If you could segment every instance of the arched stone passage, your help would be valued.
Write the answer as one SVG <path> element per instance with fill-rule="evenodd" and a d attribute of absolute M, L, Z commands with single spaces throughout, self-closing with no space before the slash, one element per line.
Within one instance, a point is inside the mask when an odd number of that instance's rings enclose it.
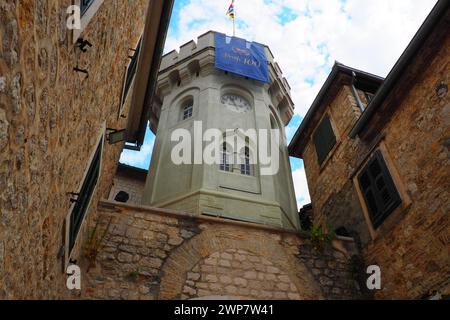
<path fill-rule="evenodd" d="M 281 235 L 262 231 L 236 228 L 223 225 L 204 225 L 201 233 L 174 250 L 161 269 L 163 273 L 158 299 L 185 299 L 224 295 L 236 296 L 245 299 L 321 299 L 322 295 L 319 287 L 305 266 L 294 257 L 294 252 L 287 252 L 286 248 L 281 245 Z"/>
<path fill-rule="evenodd" d="M 228 249 L 223 252 L 217 251 L 206 258 L 201 260 L 187 274 L 187 278 L 182 289 L 181 299 L 205 298 L 211 296 L 227 295 L 232 296 L 236 299 L 300 299 L 297 287 L 286 273 L 275 266 L 271 262 L 265 258 L 240 249 Z"/>

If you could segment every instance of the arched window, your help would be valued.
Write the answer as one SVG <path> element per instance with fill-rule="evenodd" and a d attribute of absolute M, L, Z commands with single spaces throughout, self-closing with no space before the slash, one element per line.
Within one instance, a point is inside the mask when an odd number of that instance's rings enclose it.
<path fill-rule="evenodd" d="M 194 100 L 190 99 L 184 103 L 182 109 L 182 119 L 185 120 L 191 118 L 193 114 L 193 101 Z"/>
<path fill-rule="evenodd" d="M 244 152 L 242 155 L 242 161 L 240 166 L 241 168 L 241 174 L 250 176 L 251 174 L 250 155 L 250 151 L 248 147 L 246 147 L 244 148 Z"/>
<path fill-rule="evenodd" d="M 221 157 L 220 166 L 220 170 L 230 172 L 232 167 L 231 166 L 231 148 L 227 147 L 227 144 L 224 142 L 222 145 Z"/>

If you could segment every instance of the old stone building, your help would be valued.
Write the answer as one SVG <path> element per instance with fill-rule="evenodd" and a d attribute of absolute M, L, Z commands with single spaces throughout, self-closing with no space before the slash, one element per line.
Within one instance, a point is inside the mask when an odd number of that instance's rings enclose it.
<path fill-rule="evenodd" d="M 148 102 L 151 98 L 159 65 L 173 1 L 39 0 L 1 0 L 0 5 L 0 299 L 25 298 L 63 298 L 71 295 L 66 286 L 66 265 L 82 260 L 87 230 L 96 216 L 98 199 L 107 198 L 123 144 L 122 130 L 126 129 L 126 143 L 138 148 L 142 143 L 147 121 Z M 76 9 L 69 7 L 77 4 L 81 18 L 80 29 L 70 29 L 70 18 L 76 17 Z"/>
<path fill-rule="evenodd" d="M 93 256 L 85 260 L 87 271 L 82 296 L 97 299 L 214 299 L 342 299 L 359 297 L 358 274 L 354 272 L 350 258 L 356 251 L 354 241 L 347 237 L 338 237 L 322 251 L 311 240 L 308 234 L 301 234 L 296 210 L 284 133 L 284 128 L 293 114 L 288 84 L 268 48 L 264 46 L 270 78 L 266 83 L 216 68 L 217 38 L 225 35 L 210 31 L 181 46 L 180 52 L 172 51 L 163 56 L 150 119 L 150 129 L 156 133 L 155 146 L 145 186 L 141 185 L 145 171 L 120 165 L 108 200 L 102 200 L 97 208 L 99 216 L 97 233 L 102 242 L 100 249 L 92 248 Z M 214 164 L 173 164 L 171 157 L 173 146 L 170 135 L 181 127 L 195 132 L 195 121 L 202 121 L 203 129 L 221 128 L 220 136 L 227 129 L 241 129 L 278 127 L 282 130 L 282 142 L 275 151 L 280 154 L 280 169 L 273 175 L 262 176 L 258 164 L 241 164 L 225 161 Z M 242 39 L 234 38 L 229 40 L 233 50 L 238 53 L 252 45 Z M 229 105 L 231 97 L 240 103 Z M 140 202 L 133 194 L 141 195 Z M 239 150 L 229 151 L 239 155 Z"/>
<path fill-rule="evenodd" d="M 376 292 L 376 298 L 419 299 L 437 292 L 449 295 L 450 267 L 449 249 L 450 175 L 450 107 L 448 89 L 450 70 L 450 38 L 447 31 L 450 26 L 449 1 L 439 1 L 394 67 L 385 79 L 336 63 L 289 146 L 290 155 L 303 158 L 312 202 L 314 223 L 353 237 L 359 241 L 366 265 L 377 265 L 381 268 L 382 289 Z"/>
<path fill-rule="evenodd" d="M 288 149 L 284 129 L 294 112 L 288 84 L 268 47 L 211 31 L 165 55 L 161 56 L 173 4 L 171 0 L 104 1 L 100 0 L 8 0 L 0 2 L 0 299 L 216 299 L 352 299 L 371 296 L 365 291 L 365 264 L 378 264 L 382 268 L 383 290 L 377 293 L 378 298 L 417 298 L 435 289 L 445 292 L 448 281 L 448 118 L 448 36 L 439 30 L 449 29 L 448 1 L 440 1 L 390 75 L 385 79 L 337 64 Z M 206 128 L 233 129 L 231 136 L 245 144 L 241 150 L 222 145 L 220 164 L 171 164 L 171 133 L 180 128 L 195 134 L 195 122 L 200 120 Z M 331 223 L 340 231 L 331 240 L 303 231 L 297 214 L 288 154 L 304 158 L 313 204 L 302 211 L 313 214 L 316 225 Z M 263 174 L 260 166 L 249 161 L 256 153 L 245 129 L 278 129 L 282 135 L 271 145 L 281 161 L 274 174 Z M 140 150 L 147 124 L 157 137 L 149 171 L 118 164 L 122 148 Z M 267 79 L 259 79 L 217 67 L 218 51 L 229 46 L 228 58 L 254 68 L 267 69 Z M 71 264 L 81 267 L 81 290 L 68 290 L 66 269 Z M 76 13 L 71 5 L 79 5 L 81 20 L 80 29 L 68 29 L 68 19 Z M 378 176 L 359 187 L 367 167 L 378 166 Z M 365 202 L 371 191 L 376 199 L 374 206 Z M 229 155 L 241 158 L 243 163 L 229 162 Z M 376 207 L 384 200 L 389 202 L 385 211 Z M 382 183 L 384 190 L 373 190 Z M 249 59 L 256 52 L 258 60 Z"/>

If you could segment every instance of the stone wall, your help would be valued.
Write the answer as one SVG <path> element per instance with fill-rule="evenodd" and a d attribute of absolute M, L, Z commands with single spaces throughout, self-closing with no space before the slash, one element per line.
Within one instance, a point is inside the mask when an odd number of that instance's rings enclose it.
<path fill-rule="evenodd" d="M 114 200 L 116 196 L 120 191 L 124 191 L 129 195 L 129 199 L 126 203 L 135 204 L 140 204 L 142 199 L 143 192 L 145 187 L 145 181 L 146 175 L 142 172 L 139 173 L 139 175 L 130 175 L 125 172 L 123 173 L 118 171 L 114 177 L 112 186 L 109 195 L 108 200 Z"/>
<path fill-rule="evenodd" d="M 66 8 L 73 3 L 69 0 L 1 0 L 0 5 L 0 299 L 25 298 L 56 298 L 67 297 L 66 278 L 58 253 L 63 242 L 63 225 L 71 204 L 67 193 L 78 190 L 90 156 L 98 142 L 98 137 L 103 127 L 121 128 L 125 126 L 126 119 L 118 117 L 118 113 L 125 68 L 128 62 L 129 49 L 136 44 L 144 25 L 144 16 L 148 0 L 124 1 L 104 1 L 82 35 L 94 45 L 83 54 L 72 45 L 71 31 L 66 28 Z M 111 146 L 106 143 L 104 149 L 100 182 L 87 217 L 91 219 L 99 198 L 107 196 L 121 149 L 121 144 Z M 76 65 L 89 71 L 89 78 L 72 70 Z"/>
<path fill-rule="evenodd" d="M 450 94 L 437 97 L 436 88 L 440 83 L 448 86 L 450 71 L 448 58 L 450 51 L 450 37 L 446 36 L 430 60 L 417 62 L 427 65 L 423 70 L 414 66 L 409 69 L 416 73 L 406 86 L 413 84 L 410 88 L 397 91 L 398 97 L 394 97 L 398 108 L 377 138 L 366 144 L 358 138 L 350 139 L 347 135 L 360 114 L 356 108 L 356 102 L 349 87 L 344 86 L 327 108 L 331 116 L 337 141 L 329 159 L 321 168 L 317 162 L 316 151 L 311 141 L 304 150 L 304 159 L 308 183 L 314 210 L 316 224 L 331 222 L 336 227 L 342 226 L 359 234 L 363 245 L 367 264 L 377 264 L 382 268 L 382 290 L 376 293 L 376 298 L 399 298 L 406 299 L 419 298 L 433 290 L 448 290 L 450 276 L 448 231 L 450 227 L 449 216 L 450 177 L 448 168 L 450 163 L 449 139 L 450 135 Z M 358 170 L 371 153 L 371 148 L 381 148 L 389 169 L 403 201 L 401 206 L 377 229 L 373 228 L 364 209 L 363 201 L 358 197 L 353 179 Z M 388 113 L 380 113 L 378 120 L 382 117 Z"/>
<path fill-rule="evenodd" d="M 376 296 L 380 298 L 420 298 L 434 290 L 445 291 L 450 289 L 450 258 L 449 254 L 450 240 L 449 234 L 450 226 L 450 170 L 450 96 L 448 92 L 442 97 L 437 97 L 436 88 L 441 82 L 448 86 L 450 82 L 450 37 L 447 36 L 440 49 L 433 58 L 425 71 L 418 74 L 414 86 L 401 102 L 397 111 L 384 131 L 386 133 L 385 144 L 400 179 L 403 192 L 410 198 L 411 204 L 397 217 L 393 216 L 393 221 L 387 221 L 385 229 L 381 229 L 373 242 L 367 249 L 367 263 L 380 265 L 384 273 L 384 289 Z"/>
<path fill-rule="evenodd" d="M 190 215 L 165 209 L 134 206 L 115 202 L 103 201 L 99 207 L 99 235 L 104 234 L 102 230 L 108 230 L 96 259 L 83 259 L 84 270 L 90 265 L 89 271 L 84 277 L 82 297 L 90 299 L 191 299 L 216 297 L 242 299 L 330 299 L 353 298 L 358 296 L 351 274 L 348 257 L 333 249 L 323 255 L 314 251 L 308 239 L 293 233 L 260 225 L 195 215 Z"/>

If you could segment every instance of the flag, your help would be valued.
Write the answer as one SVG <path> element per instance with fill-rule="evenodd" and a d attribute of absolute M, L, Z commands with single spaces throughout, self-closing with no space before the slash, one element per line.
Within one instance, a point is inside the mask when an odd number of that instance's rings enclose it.
<path fill-rule="evenodd" d="M 233 19 L 233 21 L 235 17 L 234 8 L 234 0 L 232 0 L 232 3 L 230 5 L 226 14 L 227 15 L 231 18 L 229 19 Z"/>

